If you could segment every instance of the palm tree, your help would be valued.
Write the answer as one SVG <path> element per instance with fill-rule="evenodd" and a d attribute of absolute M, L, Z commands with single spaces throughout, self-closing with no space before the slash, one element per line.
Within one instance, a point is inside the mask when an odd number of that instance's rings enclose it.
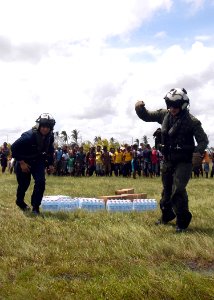
<path fill-rule="evenodd" d="M 109 141 L 109 147 L 112 148 L 118 148 L 119 147 L 119 143 L 116 139 L 115 140 L 112 136 Z"/>
<path fill-rule="evenodd" d="M 140 142 L 139 139 L 137 139 L 133 142 L 136 143 L 139 147 Z"/>
<path fill-rule="evenodd" d="M 143 140 L 144 145 L 147 145 L 148 143 L 148 137 L 145 135 L 144 135 L 142 140 Z"/>
<path fill-rule="evenodd" d="M 115 140 L 112 136 L 110 139 L 110 143 L 113 144 L 115 143 Z"/>
<path fill-rule="evenodd" d="M 102 141 L 101 136 L 95 136 L 94 141 L 96 143 L 100 143 Z"/>
<path fill-rule="evenodd" d="M 81 132 L 76 129 L 74 129 L 71 134 L 72 141 L 76 144 L 78 145 L 79 136 L 79 132 Z"/>
<path fill-rule="evenodd" d="M 68 144 L 68 136 L 66 131 L 62 131 L 61 134 L 60 134 L 62 139 L 64 143 Z"/>

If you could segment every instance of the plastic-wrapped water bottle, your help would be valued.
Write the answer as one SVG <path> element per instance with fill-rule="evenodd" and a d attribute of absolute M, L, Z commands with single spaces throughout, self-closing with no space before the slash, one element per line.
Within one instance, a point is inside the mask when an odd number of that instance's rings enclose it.
<path fill-rule="evenodd" d="M 133 210 L 138 211 L 144 211 L 153 210 L 157 208 L 157 203 L 155 199 L 134 199 L 133 202 Z"/>
<path fill-rule="evenodd" d="M 44 196 L 42 200 L 41 207 L 44 211 L 58 211 L 62 210 L 63 211 L 67 211 L 74 210 L 79 208 L 79 201 L 76 199 L 72 199 L 71 197 L 62 195 L 56 195 L 52 196 Z"/>
<path fill-rule="evenodd" d="M 80 208 L 83 209 L 90 211 L 96 211 L 105 210 L 105 204 L 103 200 L 95 198 L 80 198 L 79 205 Z"/>
<path fill-rule="evenodd" d="M 132 211 L 133 209 L 133 205 L 131 201 L 129 200 L 108 200 L 106 206 L 107 210 L 113 212 L 121 212 Z"/>
<path fill-rule="evenodd" d="M 154 199 L 149 199 L 150 205 L 150 209 L 153 210 L 157 209 L 158 205 L 157 206 L 157 201 Z"/>
<path fill-rule="evenodd" d="M 78 209 L 79 207 L 79 201 L 76 199 L 69 198 L 67 199 L 65 198 L 60 200 L 59 210 L 64 211 L 73 211 Z"/>
<path fill-rule="evenodd" d="M 59 204 L 57 200 L 53 200 L 47 199 L 49 200 L 42 200 L 41 206 L 42 210 L 47 211 L 55 211 L 59 210 Z"/>

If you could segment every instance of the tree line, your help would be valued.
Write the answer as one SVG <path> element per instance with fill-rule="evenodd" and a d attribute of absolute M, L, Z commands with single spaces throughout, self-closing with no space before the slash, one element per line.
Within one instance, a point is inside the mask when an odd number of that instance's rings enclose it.
<path fill-rule="evenodd" d="M 109 139 L 103 138 L 100 136 L 95 136 L 93 141 L 88 140 L 84 141 L 83 141 L 79 130 L 75 129 L 73 130 L 72 130 L 70 134 L 63 130 L 60 132 L 58 131 L 54 132 L 54 134 L 55 146 L 58 147 L 64 145 L 75 146 L 75 145 L 79 146 L 83 146 L 85 150 L 87 150 L 92 147 L 98 145 L 103 146 L 101 147 L 106 146 L 108 149 L 113 148 L 118 148 L 119 146 L 123 146 L 127 145 L 125 143 L 121 143 L 113 137 Z M 148 136 L 144 135 L 141 140 L 137 138 L 133 140 L 133 144 L 137 144 L 139 146 L 142 144 L 146 145 L 147 143 L 148 145 Z"/>

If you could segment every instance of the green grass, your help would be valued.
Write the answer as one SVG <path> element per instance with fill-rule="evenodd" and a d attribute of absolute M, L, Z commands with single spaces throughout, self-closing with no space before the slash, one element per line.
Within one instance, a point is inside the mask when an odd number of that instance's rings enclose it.
<path fill-rule="evenodd" d="M 187 233 L 175 234 L 175 224 L 157 227 L 153 224 L 159 215 L 159 211 L 126 213 L 90 212 L 80 211 L 68 213 L 44 213 L 43 217 L 35 217 L 28 213 L 23 213 L 15 206 L 16 180 L 14 175 L 5 174 L 0 176 L 0 299 L 131 299 L 214 299 L 214 227 L 213 223 L 214 211 L 214 202 L 213 197 L 214 179 L 192 179 L 188 186 L 190 208 L 194 218 Z M 95 197 L 114 193 L 116 189 L 134 187 L 136 192 L 146 192 L 150 198 L 158 199 L 161 191 L 161 178 L 148 179 L 142 178 L 136 180 L 123 178 L 68 178 L 51 176 L 47 178 L 46 195 L 63 194 L 73 196 Z M 33 182 L 26 196 L 26 202 L 30 203 L 30 198 Z"/>

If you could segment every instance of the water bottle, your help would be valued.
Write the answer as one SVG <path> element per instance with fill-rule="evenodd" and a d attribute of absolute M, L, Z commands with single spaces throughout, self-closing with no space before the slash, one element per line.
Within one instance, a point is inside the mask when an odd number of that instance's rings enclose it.
<path fill-rule="evenodd" d="M 133 209 L 133 205 L 131 201 L 129 200 L 108 200 L 106 206 L 107 210 L 113 212 L 117 212 L 132 211 Z"/>
<path fill-rule="evenodd" d="M 133 210 L 138 211 L 144 211 L 155 210 L 157 207 L 157 201 L 154 199 L 134 199 L 133 202 Z"/>
<path fill-rule="evenodd" d="M 103 200 L 95 198 L 81 198 L 80 201 L 80 208 L 83 209 L 90 211 L 97 211 L 104 210 L 105 208 L 105 204 Z"/>
<path fill-rule="evenodd" d="M 44 211 L 57 211 L 59 209 L 59 205 L 57 200 L 53 200 L 49 199 L 47 200 L 42 200 L 41 207 Z"/>

